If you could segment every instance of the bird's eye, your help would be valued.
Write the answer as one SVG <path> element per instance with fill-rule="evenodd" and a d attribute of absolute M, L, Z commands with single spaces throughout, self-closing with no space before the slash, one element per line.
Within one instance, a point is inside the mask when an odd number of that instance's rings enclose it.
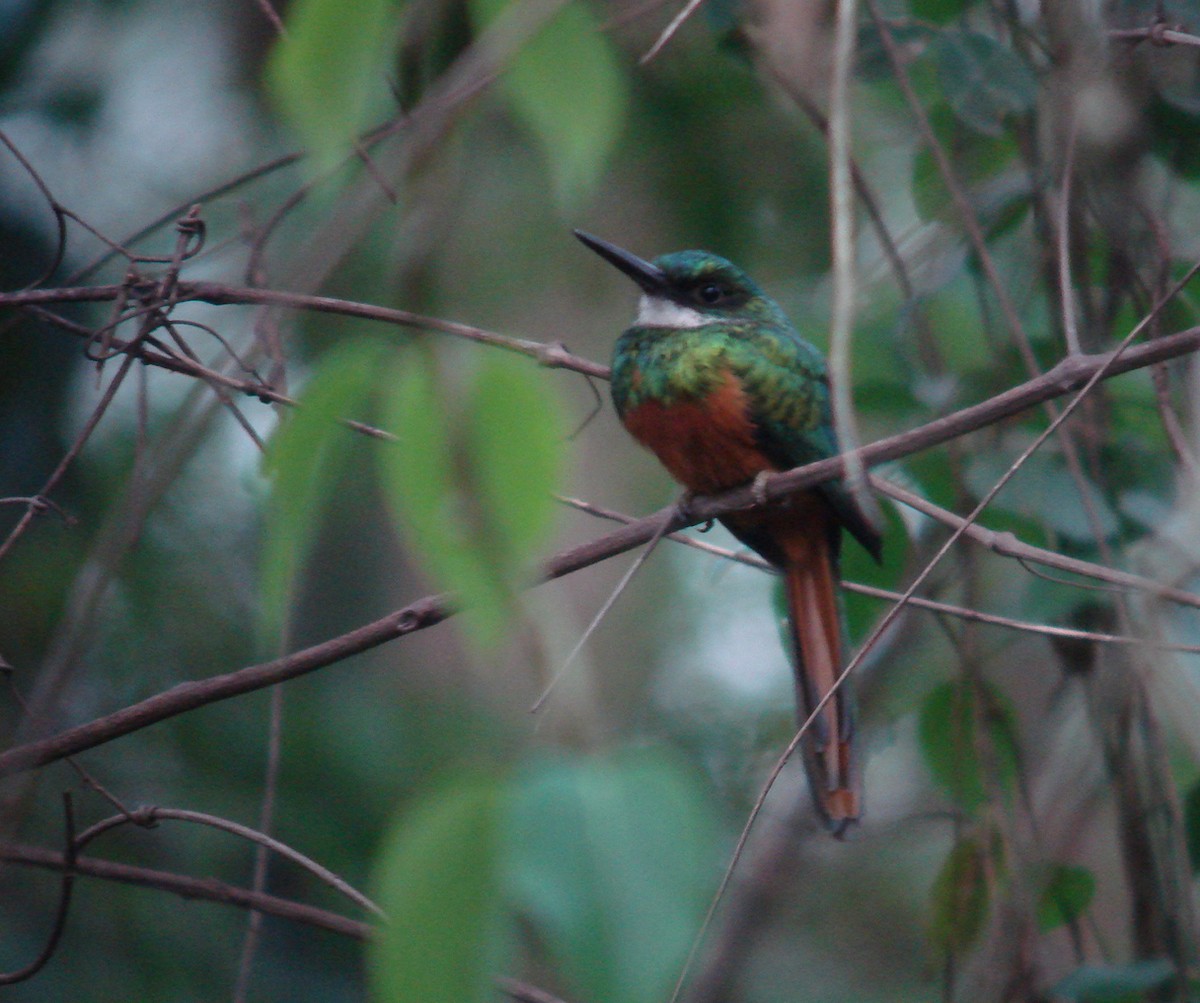
<path fill-rule="evenodd" d="M 714 305 L 726 297 L 726 291 L 722 286 L 716 283 L 708 283 L 698 288 L 698 296 L 705 304 Z"/>

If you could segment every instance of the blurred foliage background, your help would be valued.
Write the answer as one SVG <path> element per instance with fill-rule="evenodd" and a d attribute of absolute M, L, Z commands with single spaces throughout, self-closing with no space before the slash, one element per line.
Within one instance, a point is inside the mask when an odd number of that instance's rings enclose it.
<path fill-rule="evenodd" d="M 210 704 L 84 753 L 76 761 L 122 805 L 184 808 L 262 829 L 374 896 L 392 920 L 375 943 L 270 916 L 248 943 L 245 911 L 130 884 L 80 877 L 54 958 L 7 999 L 488 999 L 502 975 L 582 1003 L 668 999 L 750 810 L 796 725 L 768 574 L 663 542 L 564 672 L 567 656 L 634 556 L 627 554 L 525 592 L 538 562 L 611 526 L 552 499 L 555 493 L 638 516 L 672 501 L 676 488 L 616 424 L 603 383 L 438 330 L 288 308 L 179 302 L 172 332 L 209 367 L 300 399 L 295 409 L 238 395 L 235 410 L 203 381 L 134 364 L 50 497 L 70 519 L 45 511 L 0 551 L 0 648 L 12 686 L 0 701 L 6 745 L 19 745 L 110 713 L 186 680 L 205 679 L 327 640 L 447 587 L 471 600 L 467 613 L 267 691 Z M 829 164 L 823 137 L 835 29 L 832 2 L 706 0 L 664 40 L 681 3 L 565 0 L 297 0 L 274 11 L 265 0 L 9 0 L 0 11 L 0 289 L 83 287 L 169 273 L 177 220 L 195 203 L 208 232 L 180 278 L 337 297 L 456 322 L 605 361 L 634 307 L 629 283 L 575 244 L 576 225 L 645 255 L 701 246 L 741 263 L 823 349 L 830 304 Z M 887 630 L 857 673 L 868 814 L 854 841 L 835 843 L 810 816 L 799 770 L 784 770 L 690 967 L 684 1000 L 1196 999 L 1193 870 L 1200 857 L 1196 610 L 1041 572 L 961 540 L 921 594 L 1000 617 L 1138 639 L 1137 645 L 1048 636 L 912 609 Z M 859 2 L 849 118 L 859 185 L 856 317 L 850 377 L 863 442 L 908 429 L 1005 391 L 1070 354 L 1113 349 L 1200 256 L 1200 4 L 1141 0 Z M 990 503 L 980 523 L 1045 548 L 1191 591 L 1197 580 L 1196 369 L 1188 357 L 1105 382 Z M 69 302 L 0 313 L 0 525 L 7 536 L 82 432 L 123 364 L 79 332 L 138 333 L 138 309 Z M 38 956 L 52 926 L 59 881 L 17 851 L 64 847 L 62 790 L 73 789 L 77 832 L 118 810 L 64 762 L 3 781 L 0 968 L 12 972 Z M 1048 423 L 1038 407 L 880 471 L 925 498 L 965 515 Z M 125 824 L 86 847 L 88 856 L 250 887 L 255 846 L 212 828 L 165 820 L 149 830 Z M 846 547 L 846 579 L 902 591 L 946 537 L 944 526 L 889 505 L 883 566 Z M 372 916 L 278 856 L 263 886 L 271 893 L 368 921 Z M 1143 341 L 1196 324 L 1188 288 L 1149 319 Z M 862 638 L 888 605 L 849 594 L 851 631 Z M 382 427 L 396 442 L 354 432 L 340 418 Z M 528 708 L 562 674 L 537 716 Z M 700 539 L 736 547 L 719 528 Z"/>

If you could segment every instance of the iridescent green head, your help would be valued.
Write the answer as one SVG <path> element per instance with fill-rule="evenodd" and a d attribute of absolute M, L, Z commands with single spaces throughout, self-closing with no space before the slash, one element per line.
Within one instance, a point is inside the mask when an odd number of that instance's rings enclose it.
<path fill-rule="evenodd" d="M 789 323 L 782 311 L 742 269 L 716 254 L 700 250 L 689 250 L 666 254 L 648 262 L 611 243 L 576 229 L 574 234 L 587 246 L 634 280 L 644 292 L 635 325 L 645 327 L 694 328 L 736 320 L 751 320 L 785 326 Z"/>

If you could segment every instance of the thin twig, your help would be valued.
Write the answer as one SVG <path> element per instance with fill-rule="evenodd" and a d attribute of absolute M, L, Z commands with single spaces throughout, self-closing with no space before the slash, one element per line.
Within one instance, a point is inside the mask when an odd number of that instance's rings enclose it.
<path fill-rule="evenodd" d="M 671 520 L 663 519 L 660 529 L 647 543 L 610 593 L 561 665 L 554 673 L 540 694 L 530 707 L 529 712 L 534 714 L 538 713 L 558 683 L 564 676 L 594 632 L 610 611 L 617 600 L 655 549 Z"/>
<path fill-rule="evenodd" d="M 489 345 L 528 356 L 551 368 L 565 368 L 599 378 L 608 378 L 609 368 L 573 355 L 560 344 L 539 342 L 506 336 L 477 327 L 395 309 L 329 297 L 210 282 L 179 282 L 176 294 L 176 301 L 199 301 L 217 305 L 269 305 L 362 318 L 399 326 L 429 330 Z M 123 284 L 84 287 L 26 290 L 0 294 L 0 307 L 46 306 L 58 303 L 101 302 L 113 300 L 122 294 Z"/>
<path fill-rule="evenodd" d="M 1069 588 L 1104 588 L 1142 591 L 1159 596 L 1164 588 L 1183 604 L 1200 607 L 1200 595 L 1169 589 L 1152 580 L 1091 563 L 1063 557 L 1056 552 L 1023 543 L 1010 533 L 999 533 L 974 524 L 968 526 L 964 535 L 998 553 L 1013 558 L 1028 571 Z M 1091 631 L 1021 620 L 913 595 L 908 601 L 909 605 L 934 613 L 1015 631 L 1050 637 L 1188 653 L 1200 653 L 1200 645 L 1162 643 L 1139 637 Z M 773 574 L 779 573 L 768 562 L 749 551 L 735 551 L 680 533 L 671 533 L 664 538 L 714 556 Z M 871 482 L 875 490 L 953 527 L 966 522 L 962 518 L 878 477 L 872 477 Z M 1097 586 L 1041 574 L 1032 565 L 1035 553 L 1041 562 L 1050 565 L 1069 563 L 1073 572 L 1101 579 L 1115 578 L 1123 580 L 1123 585 Z M 635 518 L 579 499 L 558 497 L 561 502 L 580 511 L 625 524 L 635 522 Z M 843 579 L 840 586 L 846 591 L 891 602 L 898 602 L 902 595 L 894 591 Z"/>
<path fill-rule="evenodd" d="M 644 65 L 651 61 L 670 41 L 686 21 L 699 7 L 705 0 L 689 0 L 685 5 L 668 24 L 651 47 L 639 60 L 639 65 Z"/>
<path fill-rule="evenodd" d="M 34 497 L 37 501 L 29 505 L 25 513 L 0 545 L 0 562 L 5 557 L 38 513 L 42 511 L 46 500 L 55 489 L 95 430 L 129 371 L 134 361 L 134 356 L 127 356 L 119 369 L 109 382 L 100 400 L 70 447 Z"/>
<path fill-rule="evenodd" d="M 293 848 L 265 834 L 236 822 L 206 813 L 188 810 L 156 807 L 140 808 L 131 815 L 116 815 L 95 823 L 77 837 L 75 844 L 77 852 L 101 835 L 121 826 L 131 823 L 150 827 L 162 820 L 184 821 L 221 830 L 262 846 L 294 863 L 378 918 L 386 921 L 386 915 L 377 905 L 334 873 Z"/>
<path fill-rule="evenodd" d="M 1158 23 L 1148 28 L 1110 29 L 1108 33 L 1112 39 L 1135 41 L 1149 40 L 1157 44 L 1177 44 L 1196 47 L 1200 45 L 1200 36 L 1167 27 L 1164 23 Z"/>
<path fill-rule="evenodd" d="M 0 973 L 0 985 L 10 985 L 29 979 L 40 971 L 51 959 L 61 939 L 65 926 L 72 898 L 75 873 L 75 823 L 70 791 L 63 793 L 65 824 L 65 849 L 62 855 L 62 877 L 57 908 L 53 925 L 46 942 L 36 958 L 26 966 L 12 972 Z"/>
<path fill-rule="evenodd" d="M 1071 187 L 1074 165 L 1078 126 L 1077 117 L 1072 113 L 1068 128 L 1067 146 L 1062 173 L 1059 197 L 1059 211 L 1057 215 L 1057 253 L 1059 269 L 1059 283 L 1064 337 L 1068 353 L 1077 354 L 1083 350 L 1079 335 L 1074 295 L 1074 286 L 1070 253 L 1071 225 Z"/>
<path fill-rule="evenodd" d="M 45 181 L 4 131 L 0 130 L 0 141 L 11 153 L 38 188 L 55 217 L 57 232 L 56 248 L 50 264 L 43 270 L 42 274 L 28 284 L 27 288 L 39 286 L 56 272 L 65 256 L 67 244 L 66 209 L 54 196 Z"/>
<path fill-rule="evenodd" d="M 267 760 L 264 782 L 264 790 L 258 818 L 258 831 L 269 835 L 273 824 L 281 758 L 283 701 L 285 695 L 281 684 L 277 684 L 270 689 L 267 752 Z M 246 928 L 233 996 L 234 1003 L 239 1003 L 247 998 L 254 957 L 260 941 L 263 914 L 257 910 L 251 910 L 248 915 Z M 252 892 L 262 893 L 266 887 L 270 858 L 269 848 L 263 843 L 256 848 L 251 887 Z M 287 650 L 287 630 L 280 642 L 280 649 Z"/>
<path fill-rule="evenodd" d="M 829 363 L 833 418 L 839 441 L 847 452 L 845 484 L 869 524 L 878 525 L 880 521 L 878 510 L 866 487 L 864 466 L 856 451 L 860 441 L 852 396 L 851 349 L 857 294 L 855 205 L 851 171 L 851 132 L 849 84 L 852 75 L 857 29 L 857 0 L 837 0 L 828 134 L 833 287 Z"/>

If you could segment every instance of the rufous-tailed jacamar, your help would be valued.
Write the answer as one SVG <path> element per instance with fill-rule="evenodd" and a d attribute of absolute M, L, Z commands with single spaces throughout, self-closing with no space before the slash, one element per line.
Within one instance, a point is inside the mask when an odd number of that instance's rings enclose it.
<path fill-rule="evenodd" d="M 741 269 L 715 254 L 694 250 L 671 253 L 648 262 L 604 240 L 576 230 L 583 243 L 635 281 L 642 290 L 638 317 L 616 342 L 612 365 L 611 397 L 623 425 L 692 494 L 708 495 L 748 483 L 767 472 L 781 471 L 837 454 L 826 366 L 820 352 L 801 337 L 780 308 Z M 844 527 L 878 560 L 881 539 L 841 482 L 828 482 L 776 504 L 725 516 L 720 520 L 733 534 L 783 573 L 793 642 L 799 718 L 806 721 L 842 671 L 847 646 L 839 581 L 840 539 Z M 837 836 L 857 821 L 861 810 L 860 778 L 853 754 L 853 714 L 848 688 L 842 685 L 817 716 L 802 747 L 816 808 Z"/>

